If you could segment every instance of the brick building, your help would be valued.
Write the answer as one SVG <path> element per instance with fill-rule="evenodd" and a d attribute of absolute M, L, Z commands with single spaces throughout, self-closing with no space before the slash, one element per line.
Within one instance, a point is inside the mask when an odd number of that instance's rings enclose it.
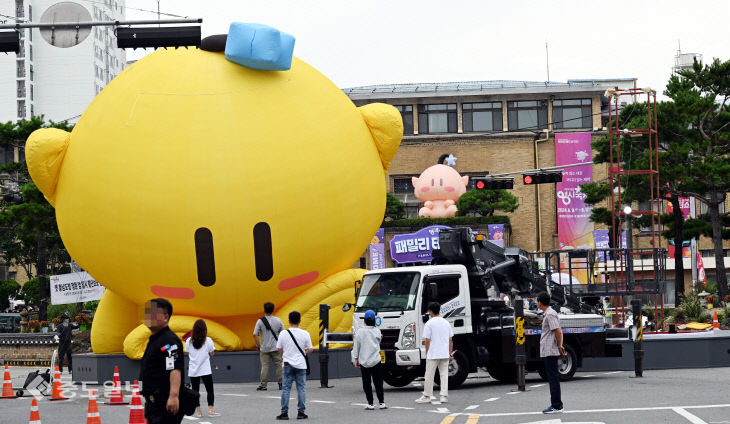
<path fill-rule="evenodd" d="M 357 106 L 378 102 L 392 104 L 401 111 L 404 124 L 404 138 L 387 174 L 387 189 L 405 203 L 408 217 L 416 217 L 420 204 L 413 194 L 412 178 L 436 163 L 442 154 L 452 154 L 458 158 L 454 167 L 461 175 L 480 176 L 554 166 L 556 162 L 554 133 L 590 132 L 592 140 L 605 136 L 609 100 L 604 96 L 607 89 L 624 89 L 636 87 L 635 78 L 621 79 L 571 80 L 565 83 L 552 82 L 490 81 L 419 84 L 394 84 L 347 88 L 343 90 Z M 512 192 L 518 198 L 520 206 L 515 212 L 508 214 L 511 220 L 511 244 L 529 251 L 558 249 L 558 237 L 555 184 L 525 186 L 517 174 Z M 714 266 L 710 239 L 701 239 L 700 247 L 710 277 Z M 600 181 L 608 177 L 607 165 L 593 165 L 593 181 Z M 647 247 L 647 229 L 640 229 L 634 233 L 634 246 Z M 673 261 L 667 264 L 672 276 Z M 667 242 L 663 239 L 662 246 L 667 247 Z"/>

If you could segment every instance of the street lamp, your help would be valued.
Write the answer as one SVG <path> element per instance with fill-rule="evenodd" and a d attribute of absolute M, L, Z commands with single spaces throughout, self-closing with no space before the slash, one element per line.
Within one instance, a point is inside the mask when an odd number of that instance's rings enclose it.
<path fill-rule="evenodd" d="M 630 205 L 626 205 L 623 210 L 624 214 L 626 217 L 626 243 L 625 250 L 626 248 L 627 270 L 627 286 L 629 289 L 633 289 L 634 276 L 633 272 L 632 239 L 632 209 Z"/>

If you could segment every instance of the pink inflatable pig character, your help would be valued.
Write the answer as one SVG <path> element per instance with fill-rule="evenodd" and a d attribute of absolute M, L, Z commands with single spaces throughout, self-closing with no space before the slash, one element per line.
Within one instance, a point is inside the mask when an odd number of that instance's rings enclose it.
<path fill-rule="evenodd" d="M 462 194 L 466 193 L 466 186 L 468 183 L 468 176 L 460 176 L 459 173 L 449 166 L 438 164 L 428 168 L 418 177 L 413 177 L 412 182 L 415 189 L 415 195 L 420 201 L 424 202 L 424 207 L 419 210 L 419 217 L 454 217 L 457 211 L 456 202 Z"/>

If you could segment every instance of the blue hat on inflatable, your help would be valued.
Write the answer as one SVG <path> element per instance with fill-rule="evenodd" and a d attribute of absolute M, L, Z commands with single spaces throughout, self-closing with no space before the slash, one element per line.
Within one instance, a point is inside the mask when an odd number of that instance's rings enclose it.
<path fill-rule="evenodd" d="M 375 319 L 375 312 L 372 310 L 367 310 L 365 313 L 364 318 L 367 319 Z"/>

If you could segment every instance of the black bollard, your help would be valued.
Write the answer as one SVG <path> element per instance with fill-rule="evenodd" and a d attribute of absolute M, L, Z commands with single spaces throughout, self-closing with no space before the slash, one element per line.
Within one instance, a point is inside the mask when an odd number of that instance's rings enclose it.
<path fill-rule="evenodd" d="M 643 321 L 641 299 L 636 299 L 631 302 L 632 305 L 633 321 L 636 328 L 636 336 L 634 342 L 635 375 L 637 377 L 643 377 L 643 358 L 644 352 L 642 347 L 643 333 Z"/>
<path fill-rule="evenodd" d="M 318 349 L 320 366 L 320 388 L 329 388 L 328 381 L 328 362 L 329 358 L 328 351 L 328 345 L 325 339 L 325 332 L 328 332 L 329 328 L 329 313 L 330 305 L 326 304 L 320 304 L 319 307 L 319 351 Z"/>
<path fill-rule="evenodd" d="M 521 297 L 517 297 L 515 300 L 514 310 L 515 314 L 514 320 L 515 324 L 515 360 L 518 370 L 518 386 L 517 391 L 525 391 L 525 370 L 526 360 L 525 339 L 524 322 L 523 301 Z"/>

